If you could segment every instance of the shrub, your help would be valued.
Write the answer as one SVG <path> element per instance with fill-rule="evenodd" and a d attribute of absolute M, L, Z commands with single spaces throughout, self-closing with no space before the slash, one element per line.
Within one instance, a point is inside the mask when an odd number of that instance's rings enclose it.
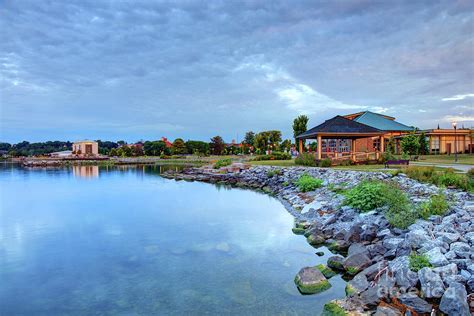
<path fill-rule="evenodd" d="M 322 186 L 323 180 L 315 178 L 307 174 L 302 174 L 299 178 L 295 183 L 301 192 L 305 192 L 312 191 Z"/>
<path fill-rule="evenodd" d="M 371 210 L 385 205 L 385 200 L 383 195 L 384 183 L 377 181 L 363 181 L 348 191 L 346 193 L 345 204 L 363 212 Z"/>
<path fill-rule="evenodd" d="M 222 167 L 227 166 L 232 164 L 232 160 L 229 158 L 219 159 L 214 165 L 214 168 L 217 169 L 221 168 Z"/>
<path fill-rule="evenodd" d="M 470 168 L 467 173 L 467 175 L 469 178 L 474 179 L 474 168 Z"/>
<path fill-rule="evenodd" d="M 266 155 L 262 155 L 258 156 L 253 159 L 255 161 L 274 160 L 289 160 L 291 159 L 291 155 L 289 153 L 279 152 L 273 152 L 273 153 Z"/>
<path fill-rule="evenodd" d="M 423 268 L 426 267 L 431 267 L 431 265 L 426 255 L 424 254 L 417 254 L 414 252 L 412 252 L 409 257 L 409 265 L 411 270 L 415 272 L 417 272 Z"/>
<path fill-rule="evenodd" d="M 332 163 L 331 164 L 331 160 L 330 158 L 326 158 L 321 160 L 320 160 L 318 164 L 319 167 L 330 167 Z"/>
<path fill-rule="evenodd" d="M 447 201 L 445 196 L 443 194 L 439 194 L 431 197 L 429 201 L 424 202 L 420 204 L 417 211 L 419 216 L 425 219 L 427 219 L 432 215 L 444 215 L 448 209 L 449 205 Z"/>
<path fill-rule="evenodd" d="M 276 175 L 281 175 L 282 173 L 281 169 L 276 169 L 272 170 L 268 170 L 267 172 L 267 176 L 269 177 L 272 177 Z"/>
<path fill-rule="evenodd" d="M 421 182 L 426 182 L 434 184 L 438 186 L 446 186 L 458 188 L 468 191 L 474 189 L 474 179 L 468 175 L 459 174 L 455 173 L 454 169 L 449 168 L 442 171 L 437 171 L 432 167 L 409 167 L 404 170 L 408 177 L 417 180 Z"/>
<path fill-rule="evenodd" d="M 301 153 L 295 160 L 295 164 L 297 165 L 310 166 L 314 167 L 317 166 L 317 163 L 314 155 L 309 153 Z"/>

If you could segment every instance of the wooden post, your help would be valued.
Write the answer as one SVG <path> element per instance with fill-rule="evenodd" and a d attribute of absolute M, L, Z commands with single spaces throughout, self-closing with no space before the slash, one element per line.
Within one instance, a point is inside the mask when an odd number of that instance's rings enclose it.
<path fill-rule="evenodd" d="M 302 154 L 303 152 L 303 140 L 301 139 L 299 139 L 299 153 Z"/>
<path fill-rule="evenodd" d="M 322 156 L 322 138 L 319 134 L 317 137 L 317 154 L 318 160 L 321 160 Z"/>
<path fill-rule="evenodd" d="M 384 144 L 384 136 L 382 136 L 384 135 L 380 136 L 380 152 L 383 153 L 384 153 L 385 149 Z"/>
<path fill-rule="evenodd" d="M 356 142 L 355 139 L 352 139 L 351 141 L 350 158 L 351 160 L 355 162 L 356 158 L 355 160 L 355 146 Z"/>

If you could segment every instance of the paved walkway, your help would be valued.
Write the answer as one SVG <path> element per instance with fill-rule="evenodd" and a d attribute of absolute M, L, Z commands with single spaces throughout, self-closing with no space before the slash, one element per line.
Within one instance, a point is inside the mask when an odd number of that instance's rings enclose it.
<path fill-rule="evenodd" d="M 444 164 L 440 163 L 420 162 L 414 162 L 410 161 L 410 165 L 427 166 L 431 166 L 445 168 L 453 168 L 461 171 L 465 173 L 469 170 L 469 169 L 474 168 L 474 165 L 462 164 Z"/>

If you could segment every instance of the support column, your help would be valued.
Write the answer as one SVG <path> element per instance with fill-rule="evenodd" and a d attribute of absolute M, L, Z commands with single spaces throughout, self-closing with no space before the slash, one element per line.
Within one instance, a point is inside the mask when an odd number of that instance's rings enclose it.
<path fill-rule="evenodd" d="M 356 141 L 357 140 L 353 139 L 351 141 L 351 160 L 355 162 L 356 160 L 355 150 L 356 148 Z"/>
<path fill-rule="evenodd" d="M 385 152 L 384 138 L 383 134 L 380 138 L 380 152 L 383 153 Z"/>
<path fill-rule="evenodd" d="M 301 139 L 299 139 L 299 153 L 302 154 L 303 152 L 303 140 Z"/>
<path fill-rule="evenodd" d="M 322 138 L 319 134 L 317 137 L 317 154 L 318 160 L 321 160 L 322 158 Z"/>

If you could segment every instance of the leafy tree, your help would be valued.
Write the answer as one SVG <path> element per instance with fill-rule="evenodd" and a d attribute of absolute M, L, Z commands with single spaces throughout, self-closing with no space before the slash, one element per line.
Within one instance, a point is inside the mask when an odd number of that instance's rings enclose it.
<path fill-rule="evenodd" d="M 184 140 L 180 138 L 177 138 L 173 143 L 172 149 L 172 153 L 178 155 L 182 155 L 187 153 L 187 149 Z"/>
<path fill-rule="evenodd" d="M 118 142 L 117 140 L 117 144 L 120 146 L 122 146 L 127 144 L 128 143 L 123 140 L 119 140 Z"/>
<path fill-rule="evenodd" d="M 135 146 L 131 146 L 132 154 L 134 156 L 143 156 L 144 154 L 144 152 L 142 146 L 136 145 Z"/>
<path fill-rule="evenodd" d="M 309 120 L 309 118 L 305 115 L 301 115 L 294 119 L 293 124 L 293 129 L 295 141 L 297 136 L 307 131 L 307 124 Z"/>
<path fill-rule="evenodd" d="M 317 151 L 317 142 L 311 142 L 309 145 L 309 148 L 312 149 L 310 150 L 314 152 Z"/>
<path fill-rule="evenodd" d="M 169 154 L 169 150 L 166 146 L 165 142 L 160 140 L 158 141 L 146 141 L 143 146 L 144 153 L 149 156 L 159 156 L 163 153 L 167 155 Z"/>
<path fill-rule="evenodd" d="M 208 154 L 209 150 L 209 144 L 205 142 L 201 141 L 188 140 L 186 143 L 187 153 L 192 154 L 204 154 L 204 155 Z"/>
<path fill-rule="evenodd" d="M 261 152 L 268 150 L 268 149 L 277 150 L 279 149 L 281 140 L 281 132 L 276 130 L 271 130 L 273 131 L 264 131 L 259 133 L 255 135 L 254 144 L 255 147 Z"/>
<path fill-rule="evenodd" d="M 1 144 L 0 142 L 0 150 L 5 151 L 6 151 L 10 150 L 12 146 L 11 144 L 2 142 Z"/>
<path fill-rule="evenodd" d="M 112 157 L 114 157 L 118 156 L 117 149 L 113 148 L 109 151 L 108 155 Z"/>
<path fill-rule="evenodd" d="M 254 145 L 255 135 L 255 133 L 251 131 L 247 131 L 249 132 L 246 132 L 244 139 L 244 143 L 252 146 Z"/>
<path fill-rule="evenodd" d="M 280 146 L 282 150 L 290 151 L 291 149 L 291 140 L 287 139 L 283 141 L 280 145 Z"/>
<path fill-rule="evenodd" d="M 393 137 L 390 137 L 385 147 L 385 151 L 391 155 L 394 155 L 396 150 L 395 146 L 395 141 Z"/>
<path fill-rule="evenodd" d="M 404 136 L 401 141 L 401 146 L 403 153 L 405 153 L 411 156 L 413 155 L 417 155 L 419 153 L 420 147 L 419 138 L 416 134 L 412 133 L 411 134 Z"/>
<path fill-rule="evenodd" d="M 225 144 L 221 136 L 216 136 L 211 139 L 211 143 L 209 144 L 211 152 L 215 155 L 220 155 L 224 152 L 225 146 Z"/>
<path fill-rule="evenodd" d="M 420 147 L 419 150 L 419 154 L 424 155 L 428 154 L 429 152 L 429 145 L 424 132 L 422 132 L 419 136 L 419 143 Z"/>
<path fill-rule="evenodd" d="M 262 132 L 255 135 L 254 144 L 255 147 L 259 153 L 263 152 L 263 151 L 267 150 L 268 146 L 268 134 L 267 136 L 266 132 Z"/>

